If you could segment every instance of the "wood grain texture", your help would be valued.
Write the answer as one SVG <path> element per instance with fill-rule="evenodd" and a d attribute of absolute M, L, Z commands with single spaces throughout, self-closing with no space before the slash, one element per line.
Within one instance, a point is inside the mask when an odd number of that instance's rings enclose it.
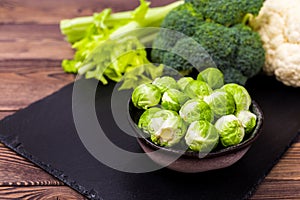
<path fill-rule="evenodd" d="M 31 23 L 38 24 L 57 24 L 61 19 L 65 19 L 70 18 L 81 16 L 86 16 L 90 15 L 95 12 L 99 12 L 106 8 L 110 7 L 114 12 L 134 9 L 138 4 L 138 0 L 123 1 L 119 0 L 90 0 L 86 1 L 82 0 L 65 0 L 55 1 L 25 0 L 0 0 L 0 24 L 25 24 Z M 175 0 L 152 0 L 151 6 L 161 6 L 174 1 Z"/>
<path fill-rule="evenodd" d="M 15 111 L 0 111 L 0 120 L 4 119 L 6 117 L 15 113 Z"/>
<path fill-rule="evenodd" d="M 8 187 L 0 187 L 0 196 L 1 200 L 10 200 L 14 199 L 31 200 L 81 200 L 85 200 L 85 198 L 70 188 L 66 186 L 37 186 L 21 187 L 12 186 Z"/>
<path fill-rule="evenodd" d="M 0 164 L 1 168 L 0 179 L 0 186 L 18 186 L 41 185 L 62 185 L 64 184 L 57 180 L 53 177 L 36 166 L 26 159 L 21 157 L 14 152 L 7 148 L 2 144 L 0 142 Z"/>
<path fill-rule="evenodd" d="M 71 47 L 64 39 L 60 32 L 58 24 L 52 25 L 23 24 L 5 25 L 0 25 L 0 42 L 1 46 L 0 51 L 0 60 L 11 59 L 44 59 L 61 60 L 67 58 L 72 58 L 73 54 Z"/>
<path fill-rule="evenodd" d="M 134 1 L 110 0 L 62 0 L 58 1 L 44 0 L 0 0 L 0 97 L 0 119 L 54 92 L 60 88 L 74 80 L 74 76 L 64 73 L 61 68 L 61 60 L 67 58 L 72 58 L 73 51 L 68 43 L 64 39 L 60 32 L 58 23 L 62 19 L 90 15 L 94 12 L 98 12 L 107 7 L 111 7 L 115 11 L 127 10 L 132 9 L 138 4 L 138 0 Z M 0 199 L 84 199 L 81 195 L 63 184 L 30 162 L 0 144 Z M 258 200 L 269 199 L 300 199 L 300 138 L 287 152 L 266 178 L 259 186 L 252 199 Z M 164 5 L 175 0 L 152 0 L 152 5 L 157 6 Z"/>
<path fill-rule="evenodd" d="M 56 91 L 67 84 L 74 80 L 74 76 L 70 74 L 65 74 L 62 70 L 60 65 L 60 61 L 44 60 L 24 60 L 20 59 L 19 61 L 12 61 L 0 62 L 0 91 L 1 95 L 0 102 L 0 110 L 4 110 L 8 111 L 13 110 L 17 110 L 23 108 L 32 103 Z"/>

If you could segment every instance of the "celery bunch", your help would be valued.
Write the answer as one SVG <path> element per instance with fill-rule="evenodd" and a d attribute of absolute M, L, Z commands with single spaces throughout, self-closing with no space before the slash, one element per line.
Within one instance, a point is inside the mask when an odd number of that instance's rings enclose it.
<path fill-rule="evenodd" d="M 109 8 L 105 9 L 100 13 L 96 13 L 92 16 L 82 17 L 71 19 L 62 20 L 60 23 L 61 32 L 66 36 L 67 41 L 72 44 L 72 48 L 76 49 L 73 60 L 63 60 L 62 65 L 65 72 L 72 73 L 76 73 L 83 75 L 87 78 L 95 78 L 99 80 L 104 84 L 107 84 L 107 78 L 117 82 L 122 80 L 124 73 L 142 65 L 151 64 L 147 58 L 145 47 L 142 42 L 143 38 L 152 41 L 156 32 L 133 31 L 140 28 L 151 27 L 159 27 L 166 15 L 172 10 L 183 3 L 183 1 L 177 1 L 162 7 L 150 8 L 150 3 L 144 0 L 140 0 L 140 4 L 135 10 L 115 13 Z M 134 70 L 140 73 L 141 70 Z M 152 64 L 153 71 L 155 66 Z"/>

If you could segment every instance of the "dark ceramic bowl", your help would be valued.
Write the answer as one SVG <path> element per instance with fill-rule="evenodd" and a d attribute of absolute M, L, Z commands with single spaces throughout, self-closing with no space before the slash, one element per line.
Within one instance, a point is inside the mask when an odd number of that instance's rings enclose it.
<path fill-rule="evenodd" d="M 204 156 L 199 154 L 199 153 L 188 150 L 183 150 L 172 147 L 162 147 L 155 144 L 149 139 L 143 131 L 138 128 L 137 124 L 140 117 L 144 110 L 137 109 L 130 100 L 128 106 L 129 113 L 128 117 L 129 121 L 135 132 L 137 136 L 137 140 L 139 144 L 145 153 L 147 153 L 155 151 L 160 150 L 159 153 L 151 154 L 147 154 L 154 162 L 160 165 L 165 166 L 170 169 L 181 172 L 191 173 L 200 172 L 224 168 L 229 166 L 235 163 L 244 156 L 249 149 L 253 143 L 259 136 L 261 132 L 263 120 L 263 114 L 260 108 L 257 103 L 253 101 L 250 109 L 253 113 L 257 115 L 257 123 L 255 128 L 252 133 L 246 135 L 244 139 L 240 144 L 233 146 L 225 148 L 219 147 Z M 170 164 L 166 166 L 166 161 L 178 156 L 178 159 Z"/>

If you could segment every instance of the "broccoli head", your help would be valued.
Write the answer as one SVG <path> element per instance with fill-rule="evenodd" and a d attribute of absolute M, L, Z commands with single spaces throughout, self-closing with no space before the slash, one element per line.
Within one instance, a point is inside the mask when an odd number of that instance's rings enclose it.
<path fill-rule="evenodd" d="M 192 37 L 209 53 L 217 66 L 221 69 L 228 68 L 226 67 L 231 67 L 231 63 L 234 56 L 236 47 L 237 39 L 234 31 L 230 28 L 228 28 L 219 24 L 213 23 L 206 23 L 201 26 L 200 26 L 196 32 Z"/>
<path fill-rule="evenodd" d="M 212 67 L 213 62 L 224 74 L 225 82 L 235 82 L 241 84 L 245 84 L 246 80 L 259 72 L 264 64 L 265 54 L 259 34 L 255 32 L 245 24 L 249 17 L 248 13 L 256 15 L 261 8 L 263 0 L 256 0 L 249 2 L 246 0 L 234 0 L 230 1 L 220 0 L 185 0 L 186 3 L 173 10 L 167 15 L 162 24 L 162 27 L 177 31 L 175 35 L 163 29 L 154 41 L 151 57 L 152 61 L 165 64 L 184 74 L 195 69 L 201 70 L 206 67 Z M 192 38 L 183 37 L 179 37 L 178 31 Z M 158 49 L 165 49 L 163 51 Z"/>
<path fill-rule="evenodd" d="M 202 13 L 205 20 L 208 21 L 213 21 L 213 22 L 221 24 L 228 27 L 242 22 L 245 15 L 249 13 L 255 15 L 257 15 L 259 11 L 262 6 L 264 0 L 251 0 L 253 1 L 245 0 L 190 0 L 185 0 L 185 2 L 191 3 L 197 10 L 197 11 Z"/>
<path fill-rule="evenodd" d="M 216 67 L 216 66 L 209 53 L 196 41 L 192 38 L 187 37 L 179 40 L 171 51 L 165 53 L 163 58 L 163 62 L 164 64 L 173 68 L 178 71 L 183 75 L 187 74 L 193 70 L 194 67 L 197 71 L 201 71 L 204 69 L 208 67 Z"/>
<path fill-rule="evenodd" d="M 262 42 L 258 33 L 253 31 L 252 30 L 251 28 L 247 26 L 242 24 L 239 24 L 231 28 L 236 31 L 236 33 L 238 40 L 236 53 L 235 58 L 232 63 L 232 67 L 236 69 L 242 73 L 242 74 L 248 78 L 252 77 L 258 73 L 259 73 L 263 66 L 265 61 L 265 53 Z"/>
<path fill-rule="evenodd" d="M 154 41 L 152 47 L 153 49 L 151 53 L 151 57 L 152 61 L 157 63 L 161 63 L 163 59 L 163 55 L 175 46 L 176 42 L 180 39 L 184 37 L 193 35 L 198 24 L 203 23 L 203 18 L 202 14 L 195 9 L 193 5 L 189 3 L 185 3 L 177 7 L 168 13 L 161 25 L 162 29 L 159 31 L 158 35 Z"/>

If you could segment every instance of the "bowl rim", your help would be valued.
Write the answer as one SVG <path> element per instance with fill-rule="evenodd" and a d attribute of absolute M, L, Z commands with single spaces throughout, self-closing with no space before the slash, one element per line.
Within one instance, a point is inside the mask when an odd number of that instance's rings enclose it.
<path fill-rule="evenodd" d="M 130 112 L 130 104 L 133 106 L 131 98 L 130 98 L 127 105 L 127 117 L 130 124 L 135 132 L 137 140 L 138 140 L 143 143 L 150 147 L 154 150 L 161 150 L 166 153 L 170 153 L 178 155 L 178 154 L 182 156 L 180 157 L 195 158 L 202 158 L 200 159 L 217 157 L 237 152 L 238 151 L 246 148 L 250 146 L 253 142 L 257 140 L 262 131 L 261 132 L 262 129 L 264 118 L 262 110 L 256 101 L 252 100 L 251 107 L 250 105 L 250 109 L 257 117 L 257 122 L 254 130 L 250 133 L 247 134 L 252 134 L 247 139 L 236 145 L 223 148 L 214 152 L 207 153 L 206 152 L 204 157 L 198 157 L 202 154 L 201 153 L 192 151 L 190 150 L 185 150 L 175 149 L 171 147 L 166 147 L 160 146 L 152 142 L 149 138 L 150 137 L 145 137 L 146 133 L 143 132 L 137 125 L 132 118 Z"/>

